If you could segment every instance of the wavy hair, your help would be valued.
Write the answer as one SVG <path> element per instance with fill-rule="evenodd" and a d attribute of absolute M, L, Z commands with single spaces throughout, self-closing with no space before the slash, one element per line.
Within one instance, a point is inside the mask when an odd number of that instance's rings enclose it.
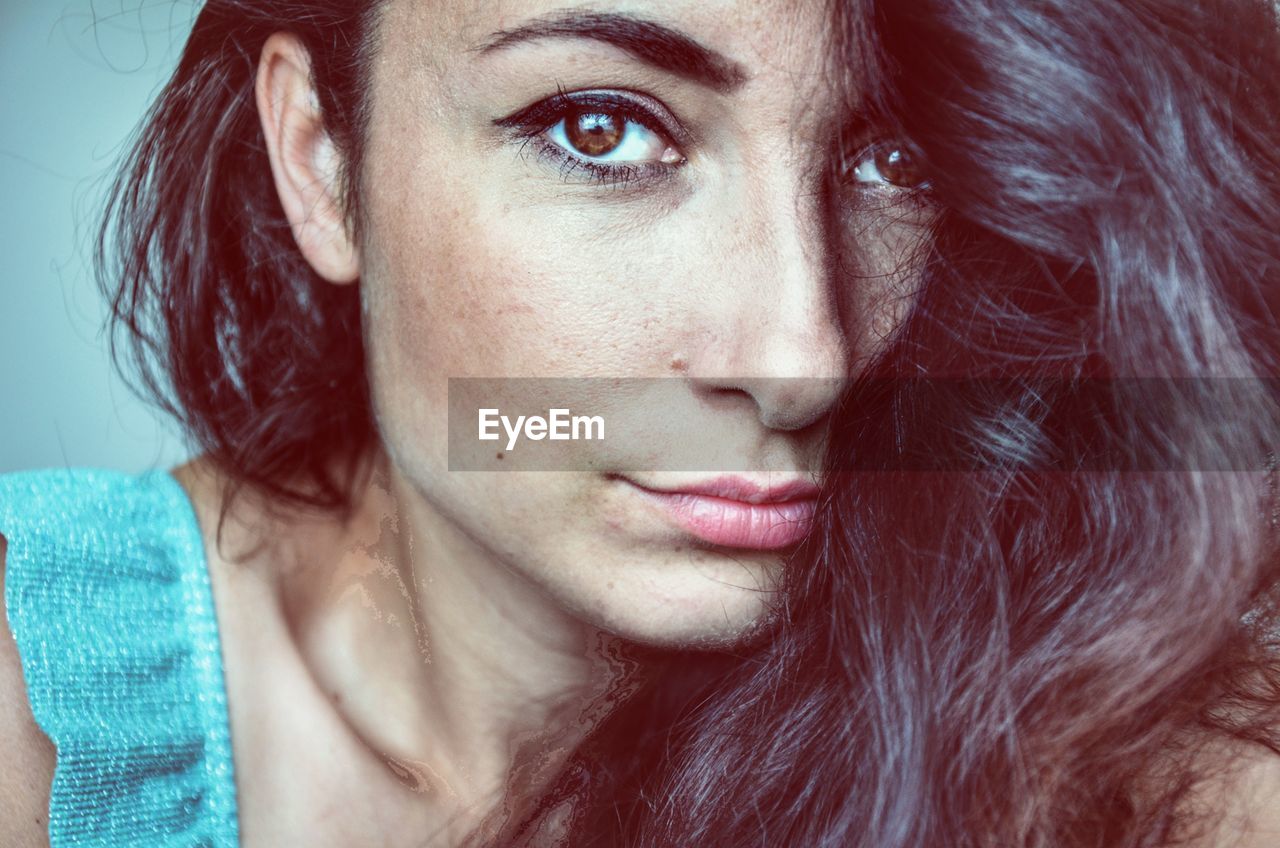
<path fill-rule="evenodd" d="M 572 846 L 711 846 L 1077 848 L 1172 845 L 1214 825 L 1196 791 L 1218 771 L 1209 754 L 1221 740 L 1277 750 L 1277 556 L 1258 473 L 1277 440 L 1277 304 L 1280 288 L 1280 32 L 1268 0 L 1131 0 L 840 0 L 835 79 L 847 91 L 845 117 L 910 141 L 940 209 L 909 315 L 877 360 L 854 380 L 833 421 L 829 479 L 815 532 L 786 573 L 778 631 L 753 652 L 653 657 L 657 682 L 616 711 L 575 755 L 560 781 L 503 840 L 525 842 L 568 801 Z M 325 122 L 348 162 L 347 210 L 357 226 L 364 86 L 378 3 L 212 1 L 201 12 L 176 74 L 151 112 L 114 196 L 100 246 L 101 279 L 149 389 L 201 446 L 236 478 L 288 503 L 343 509 L 353 462 L 374 440 L 354 289 L 320 284 L 295 248 L 271 184 L 251 93 L 257 53 L 271 31 L 294 30 L 310 49 Z M 1204 386 L 1226 401 L 1226 427 L 1194 411 Z M 943 376 L 969 379 L 962 398 L 932 393 Z M 856 244 L 845 262 L 857 285 Z M 1132 377 L 1122 401 L 1110 389 Z"/>
<path fill-rule="evenodd" d="M 877 362 L 856 378 L 833 422 L 829 485 L 813 538 L 786 575 L 787 622 L 761 653 L 718 679 L 663 739 L 662 754 L 601 803 L 582 844 L 925 848 L 1111 848 L 1181 844 L 1214 831 L 1226 800 L 1208 791 L 1230 766 L 1216 754 L 1253 747 L 1280 755 L 1280 618 L 1272 496 L 1258 480 L 1280 433 L 1280 398 L 1275 389 L 1280 337 L 1280 35 L 1273 6 L 1253 0 L 1096 2 L 1056 0 L 850 0 L 842 19 L 852 115 L 865 115 L 912 144 L 941 207 L 912 312 Z M 959 393 L 944 378 L 965 377 Z"/>

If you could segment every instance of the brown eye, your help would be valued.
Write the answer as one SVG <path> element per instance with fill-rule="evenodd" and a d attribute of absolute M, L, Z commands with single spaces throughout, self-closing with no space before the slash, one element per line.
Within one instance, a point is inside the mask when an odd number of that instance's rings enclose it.
<path fill-rule="evenodd" d="M 904 146 L 885 143 L 874 145 L 866 150 L 855 164 L 853 175 L 856 182 L 885 185 L 906 189 L 918 189 L 927 187 L 928 183 L 922 167 Z"/>
<path fill-rule="evenodd" d="M 573 96 L 560 92 L 513 115 L 494 121 L 497 125 L 515 130 L 522 149 L 530 140 L 536 143 L 535 148 L 560 163 L 563 176 L 581 175 L 596 178 L 602 183 L 610 182 L 639 184 L 640 179 L 668 174 L 673 167 L 686 164 L 686 155 L 672 137 L 686 137 L 686 130 L 659 104 L 642 103 L 638 94 L 615 92 L 575 92 Z"/>
<path fill-rule="evenodd" d="M 583 155 L 595 157 L 606 155 L 616 149 L 621 143 L 626 131 L 626 119 L 618 114 L 596 111 L 582 111 L 566 116 L 565 129 L 566 138 L 575 150 Z"/>
<path fill-rule="evenodd" d="M 925 183 L 923 171 L 908 152 L 900 148 L 884 148 L 877 154 L 876 161 L 877 169 L 886 181 L 895 185 L 908 188 L 913 188 Z"/>

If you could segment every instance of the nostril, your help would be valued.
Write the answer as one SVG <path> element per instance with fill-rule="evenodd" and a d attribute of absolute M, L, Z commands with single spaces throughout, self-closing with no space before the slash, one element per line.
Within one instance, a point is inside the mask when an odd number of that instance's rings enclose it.
<path fill-rule="evenodd" d="M 820 423 L 828 414 L 838 393 L 842 381 L 832 378 L 773 378 L 753 394 L 761 408 L 761 422 L 771 429 L 790 431 L 801 431 Z"/>
<path fill-rule="evenodd" d="M 754 412 L 758 406 L 756 398 L 746 385 L 748 380 L 735 381 L 717 381 L 715 385 L 704 385 L 702 395 L 706 402 L 714 409 L 728 411 L 747 408 Z"/>
<path fill-rule="evenodd" d="M 834 378 L 786 377 L 699 379 L 697 391 L 704 403 L 719 411 L 729 412 L 746 410 L 766 428 L 778 431 L 802 431 L 821 424 L 834 404 L 843 381 Z"/>

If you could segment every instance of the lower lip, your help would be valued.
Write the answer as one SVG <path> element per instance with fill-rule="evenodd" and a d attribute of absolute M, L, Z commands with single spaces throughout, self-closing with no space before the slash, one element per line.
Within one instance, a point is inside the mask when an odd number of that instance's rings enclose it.
<path fill-rule="evenodd" d="M 781 550 L 799 543 L 811 529 L 816 508 L 816 500 L 800 500 L 755 504 L 699 494 L 658 492 L 636 487 L 642 493 L 666 512 L 682 529 L 706 543 L 726 547 L 761 550 Z"/>

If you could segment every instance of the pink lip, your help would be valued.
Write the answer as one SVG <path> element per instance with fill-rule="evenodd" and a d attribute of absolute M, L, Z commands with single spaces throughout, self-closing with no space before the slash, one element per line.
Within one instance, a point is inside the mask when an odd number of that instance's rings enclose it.
<path fill-rule="evenodd" d="M 713 480 L 686 485 L 676 490 L 654 490 L 632 483 L 641 493 L 661 508 L 685 531 L 709 544 L 728 547 L 762 550 L 775 550 L 790 547 L 803 539 L 811 528 L 816 507 L 817 486 L 807 481 L 793 481 L 779 486 L 761 487 L 744 478 L 722 477 Z"/>

